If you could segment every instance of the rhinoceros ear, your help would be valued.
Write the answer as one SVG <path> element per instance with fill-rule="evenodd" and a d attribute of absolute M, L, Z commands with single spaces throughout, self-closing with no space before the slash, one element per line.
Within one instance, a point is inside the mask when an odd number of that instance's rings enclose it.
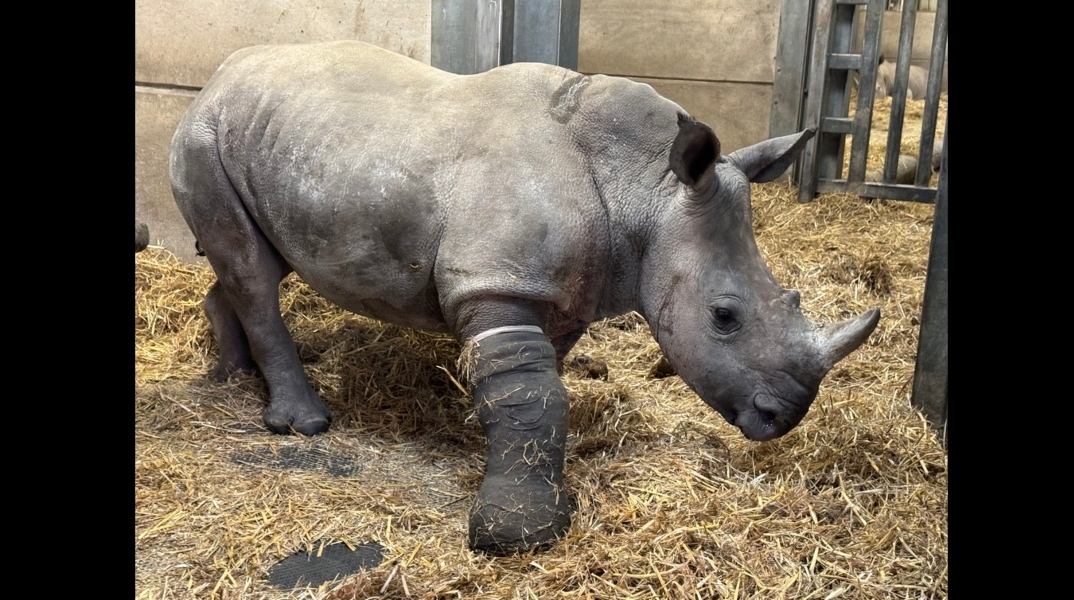
<path fill-rule="evenodd" d="M 694 187 L 712 167 L 720 155 L 720 143 L 712 129 L 707 125 L 681 113 L 678 116 L 679 131 L 671 147 L 669 158 L 670 167 L 682 183 Z"/>
<path fill-rule="evenodd" d="M 814 136 L 816 128 L 810 128 L 802 132 L 767 140 L 735 151 L 728 155 L 727 159 L 744 173 L 750 182 L 757 183 L 763 183 L 771 181 L 780 176 L 794 161 L 804 147 L 806 142 Z"/>

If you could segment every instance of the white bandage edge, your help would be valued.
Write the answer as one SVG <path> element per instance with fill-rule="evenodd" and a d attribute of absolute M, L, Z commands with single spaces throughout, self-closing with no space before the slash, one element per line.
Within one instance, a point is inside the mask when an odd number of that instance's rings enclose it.
<path fill-rule="evenodd" d="M 490 329 L 475 335 L 472 339 L 472 343 L 476 343 L 485 338 L 498 334 L 514 332 L 530 332 L 544 334 L 543 330 L 537 326 L 504 326 Z"/>

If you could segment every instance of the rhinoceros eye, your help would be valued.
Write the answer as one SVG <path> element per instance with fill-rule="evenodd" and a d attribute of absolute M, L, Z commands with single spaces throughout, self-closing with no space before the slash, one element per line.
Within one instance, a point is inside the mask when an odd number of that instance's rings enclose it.
<path fill-rule="evenodd" d="M 728 334 L 732 333 L 738 329 L 740 325 L 738 320 L 735 315 L 734 311 L 725 307 L 717 307 L 713 309 L 713 323 L 716 330 L 722 334 Z"/>

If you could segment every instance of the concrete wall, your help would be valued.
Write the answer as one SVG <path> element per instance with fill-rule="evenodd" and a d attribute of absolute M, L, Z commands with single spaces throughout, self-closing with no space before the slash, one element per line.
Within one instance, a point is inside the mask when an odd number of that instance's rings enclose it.
<path fill-rule="evenodd" d="M 172 199 L 167 171 L 170 141 L 176 125 L 195 94 L 225 58 L 237 49 L 256 44 L 358 39 L 428 62 L 430 50 L 430 0 L 346 0 L 330 2 L 318 0 L 137 0 L 136 5 L 135 34 L 136 218 L 149 223 L 151 244 L 165 246 L 184 260 L 205 262 L 195 256 L 194 240 Z"/>
<path fill-rule="evenodd" d="M 136 217 L 148 222 L 152 244 L 165 246 L 185 260 L 205 261 L 194 256 L 194 241 L 172 200 L 167 174 L 168 149 L 175 126 L 198 89 L 231 52 L 253 44 L 351 39 L 363 40 L 429 63 L 431 0 L 237 0 L 137 0 L 135 18 Z M 658 4 L 647 0 L 582 0 L 578 68 L 583 72 L 625 76 L 648 84 L 714 128 L 726 153 L 767 137 L 780 0 L 670 0 Z"/>
<path fill-rule="evenodd" d="M 677 0 L 665 2 L 646 0 L 582 0 L 579 48 L 579 70 L 586 73 L 600 73 L 623 76 L 652 85 L 658 92 L 681 105 L 693 116 L 713 127 L 726 153 L 767 138 L 780 5 L 779 0 Z"/>

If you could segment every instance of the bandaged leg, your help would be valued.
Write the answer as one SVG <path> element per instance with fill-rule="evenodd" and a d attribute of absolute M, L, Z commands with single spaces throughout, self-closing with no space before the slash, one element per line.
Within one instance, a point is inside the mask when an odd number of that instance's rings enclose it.
<path fill-rule="evenodd" d="M 566 533 L 570 525 L 569 506 L 563 480 L 564 457 L 568 416 L 568 395 L 556 372 L 556 352 L 546 336 L 536 327 L 497 328 L 474 337 L 463 358 L 467 364 L 478 416 L 488 440 L 488 460 L 485 478 L 476 498 L 470 517 L 469 531 L 470 545 L 473 550 L 496 555 L 510 554 L 548 545 Z"/>

